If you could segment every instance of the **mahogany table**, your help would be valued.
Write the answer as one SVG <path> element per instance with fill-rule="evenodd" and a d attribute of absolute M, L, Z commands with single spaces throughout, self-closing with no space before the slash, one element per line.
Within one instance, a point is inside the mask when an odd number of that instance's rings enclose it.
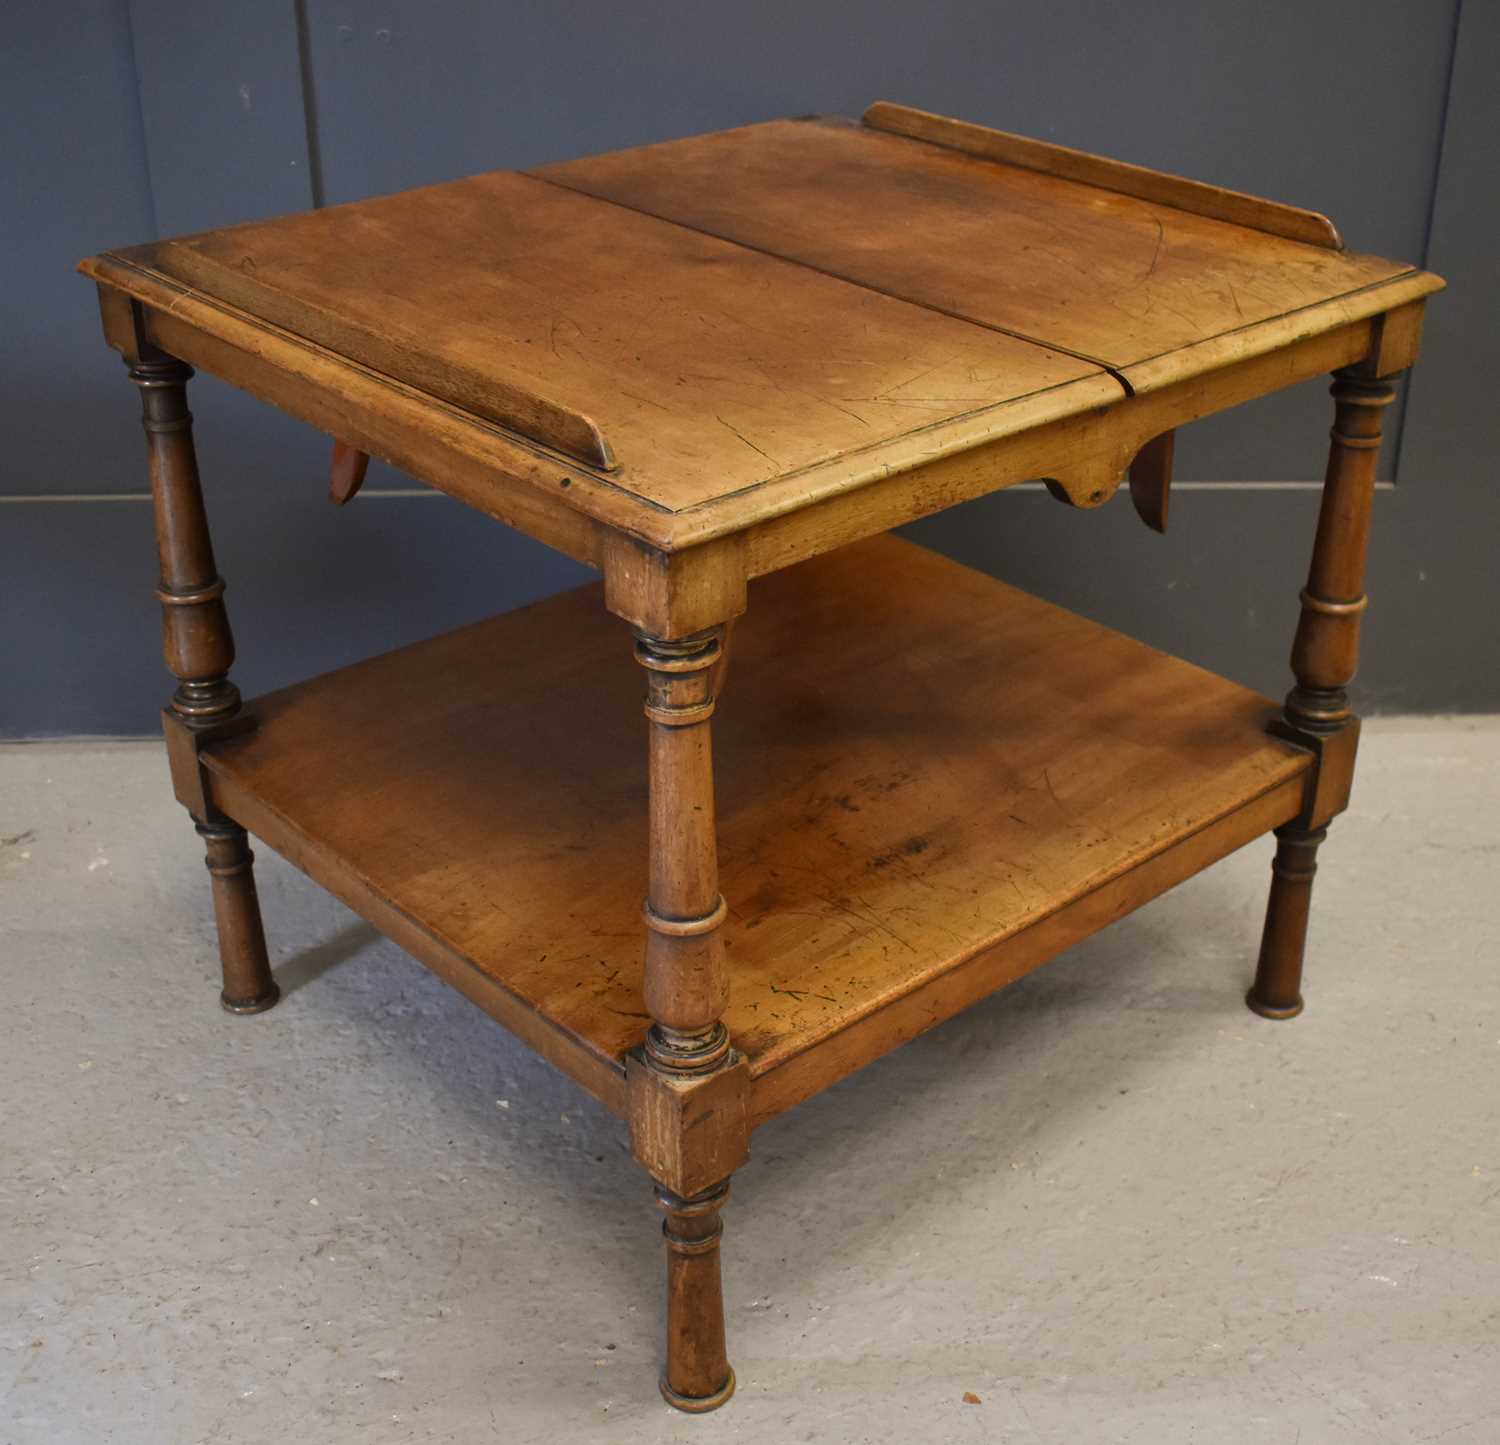
<path fill-rule="evenodd" d="M 1392 376 L 1414 361 L 1432 274 L 1347 250 L 1324 216 L 883 102 L 862 118 L 785 120 L 523 172 L 508 172 L 100 255 L 81 268 L 98 282 L 105 330 L 142 392 L 159 544 L 166 662 L 180 683 L 163 715 L 174 787 L 206 842 L 229 1010 L 254 1013 L 276 1002 L 246 842 L 248 829 L 372 922 L 626 1120 L 666 1218 L 668 1313 L 664 1396 L 686 1410 L 710 1410 L 730 1397 L 719 1268 L 720 1210 L 757 1126 L 1268 831 L 1278 840 L 1252 1009 L 1275 1020 L 1296 1014 L 1315 851 L 1349 794 L 1358 728 L 1349 705 L 1377 448 Z M 371 453 L 601 571 L 603 582 L 241 704 L 184 399 L 191 362 L 334 435 L 333 497 L 348 500 Z M 1285 706 L 895 538 L 886 529 L 1031 478 L 1079 508 L 1105 503 L 1124 479 L 1144 520 L 1165 527 L 1174 427 L 1331 370 L 1336 421 Z M 647 746 L 631 717 L 643 668 Z"/>

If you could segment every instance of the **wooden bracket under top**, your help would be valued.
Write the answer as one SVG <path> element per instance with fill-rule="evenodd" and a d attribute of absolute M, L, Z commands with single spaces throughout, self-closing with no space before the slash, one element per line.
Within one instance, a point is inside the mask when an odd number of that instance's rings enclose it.
<path fill-rule="evenodd" d="M 1217 186 L 881 100 L 868 108 L 861 119 L 868 127 L 936 144 L 1002 163 L 1109 190 L 1146 201 L 1328 249 L 1343 250 L 1343 241 L 1334 223 L 1325 215 Z"/>
<path fill-rule="evenodd" d="M 1128 474 L 1131 499 L 1138 514 L 1147 526 L 1160 533 L 1166 532 L 1175 445 L 1175 430 L 1168 430 L 1143 445 L 1130 465 Z"/>
<path fill-rule="evenodd" d="M 358 492 L 365 479 L 370 458 L 368 454 L 335 437 L 330 468 L 329 491 L 330 500 L 337 505 L 343 506 Z"/>

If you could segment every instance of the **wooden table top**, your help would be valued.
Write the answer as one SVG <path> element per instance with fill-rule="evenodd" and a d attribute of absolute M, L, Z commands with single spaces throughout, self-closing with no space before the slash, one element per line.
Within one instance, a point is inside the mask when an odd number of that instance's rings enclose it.
<path fill-rule="evenodd" d="M 1330 222 L 1314 214 L 885 104 L 857 123 L 823 118 L 784 120 L 523 172 L 497 172 L 406 193 L 204 233 L 93 258 L 83 269 L 141 302 L 250 349 L 291 339 L 348 371 L 348 387 L 374 379 L 495 434 L 526 462 L 528 486 L 574 486 L 567 506 L 664 547 L 680 546 L 701 512 L 701 535 L 729 530 L 993 439 L 1095 411 L 1413 301 L 1442 284 L 1407 265 L 1344 251 Z M 410 449 L 392 443 L 384 453 L 410 466 Z"/>

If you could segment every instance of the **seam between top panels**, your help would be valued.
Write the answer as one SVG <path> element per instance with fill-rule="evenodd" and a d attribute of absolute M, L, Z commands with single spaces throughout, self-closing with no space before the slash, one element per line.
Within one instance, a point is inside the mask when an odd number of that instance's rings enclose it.
<path fill-rule="evenodd" d="M 616 207 L 737 248 L 782 262 L 883 297 L 1039 347 L 1096 366 L 1118 383 L 1127 398 L 1135 395 L 1134 389 L 1120 370 L 1102 359 L 1028 334 L 904 295 L 766 247 L 760 246 L 630 203 L 595 193 L 533 171 L 521 170 L 513 173 L 595 202 Z"/>

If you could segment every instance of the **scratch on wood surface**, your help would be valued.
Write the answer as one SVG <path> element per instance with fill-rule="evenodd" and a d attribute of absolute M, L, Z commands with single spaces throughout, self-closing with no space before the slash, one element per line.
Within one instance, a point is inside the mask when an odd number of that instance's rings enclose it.
<path fill-rule="evenodd" d="M 830 996 L 805 990 L 796 990 L 778 987 L 774 984 L 767 984 L 772 993 L 791 997 L 798 1003 L 809 997 L 828 1002 L 832 1005 L 837 1006 L 838 1001 Z"/>
<path fill-rule="evenodd" d="M 945 359 L 912 375 L 876 394 L 874 400 L 888 400 L 893 393 L 906 387 L 941 369 L 948 364 L 950 359 Z"/>
<path fill-rule="evenodd" d="M 817 404 L 825 405 L 846 415 L 868 428 L 872 424 L 858 413 L 835 401 L 822 392 L 790 384 L 783 377 L 761 362 L 751 362 L 770 388 L 783 395 L 803 396 Z M 858 401 L 870 398 L 856 397 L 849 399 Z"/>
<path fill-rule="evenodd" d="M 1157 233 L 1155 246 L 1150 264 L 1144 279 L 1148 279 L 1156 272 L 1164 243 L 1164 228 L 1160 219 L 1154 216 L 1152 217 Z"/>
<path fill-rule="evenodd" d="M 1051 780 L 1049 771 L 1045 766 L 1042 770 L 1042 774 L 1047 790 L 1053 801 L 1061 811 L 1067 811 L 1064 805 L 1056 792 Z"/>
<path fill-rule="evenodd" d="M 913 945 L 905 939 L 861 901 L 861 907 L 857 909 L 850 900 L 845 898 L 836 898 L 821 894 L 815 894 L 817 898 L 839 912 L 885 934 L 910 952 L 917 952 Z"/>
<path fill-rule="evenodd" d="M 864 417 L 844 406 L 822 395 L 816 395 L 814 399 L 850 417 L 866 427 L 871 425 Z"/>
<path fill-rule="evenodd" d="M 721 416 L 716 416 L 716 420 L 747 446 L 778 466 L 784 465 L 780 460 L 752 442 L 741 432 Z"/>
<path fill-rule="evenodd" d="M 639 395 L 633 392 L 622 389 L 621 394 L 639 402 L 670 414 L 670 408 L 651 398 Z"/>

